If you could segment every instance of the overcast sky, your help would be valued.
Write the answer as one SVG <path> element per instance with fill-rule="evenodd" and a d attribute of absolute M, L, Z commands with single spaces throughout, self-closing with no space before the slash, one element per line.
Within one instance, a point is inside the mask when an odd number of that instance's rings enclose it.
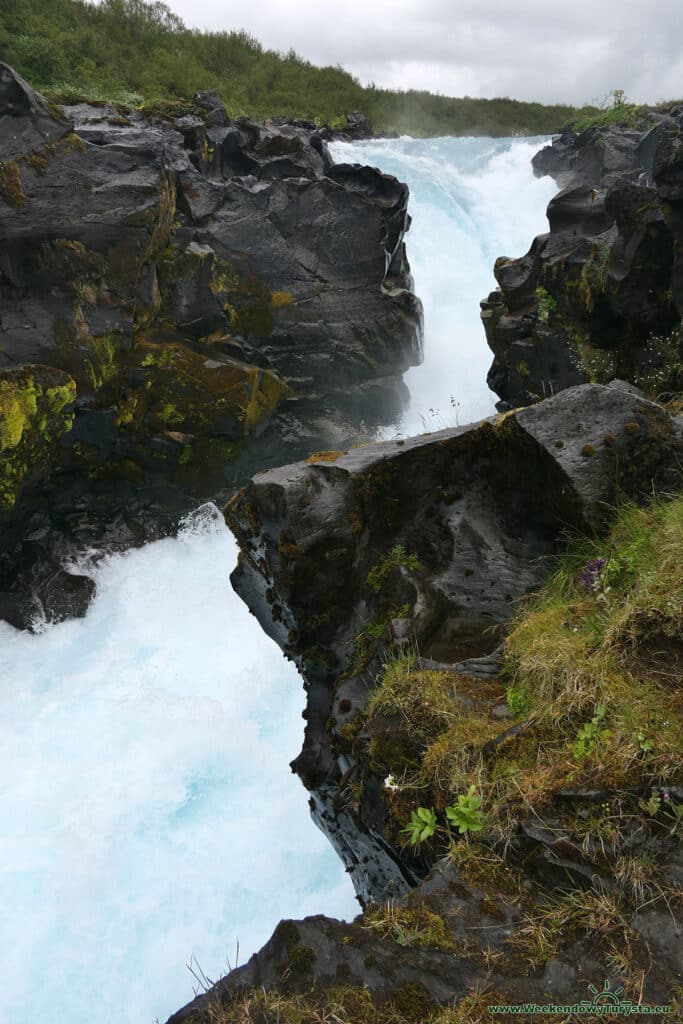
<path fill-rule="evenodd" d="M 217 30 L 243 28 L 254 34 L 266 47 L 285 51 L 291 48 L 316 64 L 341 64 L 367 83 L 398 88 L 422 88 L 448 95 L 503 96 L 547 102 L 601 102 L 616 88 L 624 89 L 628 99 L 649 102 L 683 96 L 683 0 L 571 0 L 560 5 L 556 0 L 340 0 L 195 0 L 165 0 L 188 26 Z"/>

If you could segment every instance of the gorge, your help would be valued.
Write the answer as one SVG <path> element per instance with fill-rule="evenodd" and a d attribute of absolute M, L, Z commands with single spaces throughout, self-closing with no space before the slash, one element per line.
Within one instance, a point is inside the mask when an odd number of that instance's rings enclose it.
<path fill-rule="evenodd" d="M 41 964 L 17 945 L 26 891 L 42 887 L 56 941 L 87 942 L 68 987 L 60 961 L 42 986 L 44 1005 L 85 1020 L 94 985 L 106 1005 L 101 1019 L 166 1013 L 183 999 L 171 993 L 169 962 L 202 917 L 198 962 L 213 978 L 235 947 L 226 929 L 239 926 L 244 961 L 279 918 L 323 911 L 350 919 L 355 907 L 349 883 L 315 832 L 305 831 L 305 794 L 273 787 L 298 745 L 298 677 L 221 590 L 235 555 L 213 504 L 222 502 L 241 549 L 235 589 L 304 676 L 306 737 L 294 767 L 310 794 L 315 818 L 334 844 L 368 912 L 353 925 L 319 917 L 281 924 L 261 952 L 172 1020 L 298 1020 L 334 1005 L 344 1021 L 450 1019 L 438 1004 L 465 1003 L 488 985 L 504 999 L 575 995 L 578 984 L 646 970 L 648 998 L 669 999 L 678 973 L 676 912 L 672 894 L 635 915 L 639 946 L 621 974 L 589 944 L 579 925 L 532 966 L 511 951 L 538 906 L 506 890 L 516 880 L 534 900 L 549 888 L 609 891 L 614 868 L 579 840 L 561 802 L 591 808 L 579 764 L 561 769 L 531 817 L 514 807 L 503 854 L 495 828 L 452 847 L 407 846 L 400 832 L 422 800 L 444 811 L 433 778 L 416 790 L 406 782 L 425 756 L 425 737 L 413 731 L 413 716 L 466 720 L 475 732 L 457 737 L 490 814 L 507 773 L 525 786 L 528 767 L 515 745 L 536 742 L 499 675 L 505 626 L 520 598 L 543 583 L 568 527 L 604 536 L 615 499 L 680 489 L 681 419 L 675 404 L 680 308 L 680 111 L 607 140 L 564 138 L 541 158 L 574 175 L 583 154 L 607 154 L 551 205 L 550 231 L 519 261 L 556 186 L 532 177 L 528 141 L 459 140 L 330 142 L 313 126 L 230 122 L 214 96 L 156 114 L 78 106 L 60 112 L 4 68 L 3 223 L 3 609 L 8 621 L 37 630 L 35 637 L 3 626 L 3 671 L 8 687 L 9 817 L 37 783 L 25 751 L 60 735 L 40 807 L 79 782 L 67 829 L 48 812 L 46 843 L 20 815 L 24 850 L 43 851 L 17 872 L 16 905 L 6 916 L 18 1015 L 36 981 L 18 969 L 55 962 L 48 941 Z M 655 742 L 649 718 L 626 777 L 595 791 L 629 834 L 611 836 L 617 859 L 630 849 L 680 887 L 680 847 L 667 823 L 638 820 L 637 799 L 681 801 L 680 762 L 665 727 Z M 248 833 L 240 860 L 270 848 L 277 824 L 263 789 L 290 808 L 281 865 L 265 896 L 260 880 L 224 885 L 231 832 Z M 402 726 L 393 707 L 368 714 L 368 701 L 393 659 L 410 693 L 428 695 Z M 632 387 L 635 350 L 660 331 L 668 341 L 647 363 L 664 380 L 668 409 Z M 616 322 L 632 324 L 621 383 L 596 377 L 593 357 L 603 324 L 619 358 Z M 492 286 L 488 270 L 502 250 L 510 254 L 494 264 L 500 289 L 482 303 L 502 415 L 495 417 L 482 380 L 489 358 L 471 308 Z M 406 240 L 408 190 L 381 172 L 337 162 L 355 153 L 411 183 L 413 226 Z M 453 856 L 464 848 L 480 868 L 482 848 L 502 871 L 477 879 Z M 672 694 L 680 684 L 676 591 L 670 615 Z M 425 300 L 425 363 L 407 376 L 414 400 L 407 412 L 402 373 L 422 359 L 422 310 L 415 293 Z M 625 309 L 618 281 L 643 281 L 637 310 Z M 606 714 L 590 692 L 568 726 Z M 273 921 L 249 933 L 253 903 L 266 897 Z M 81 721 L 71 698 L 73 659 L 80 665 L 74 699 L 96 690 Z M 222 665 L 242 643 L 264 660 Z M 251 779 L 253 753 L 273 771 L 270 782 Z M 93 206 L 75 212 L 74 172 Z M 177 883 L 195 855 L 202 882 Z M 92 873 L 81 893 L 74 890 L 79 859 Z M 158 880 L 134 875 L 138 863 L 160 865 Z M 615 706 L 610 733 L 631 744 Z M 182 651 L 182 628 L 196 631 L 197 649 Z M 293 887 L 292 860 L 314 883 Z M 149 995 L 152 984 L 164 986 L 166 1010 Z M 628 192 L 628 216 L 607 191 Z M 112 716 L 116 704 L 140 708 L 129 716 Z M 274 705 L 290 724 L 268 723 Z M 224 916 L 210 920 L 215 892 Z M 665 259 L 653 265 L 648 238 Z M 301 903 L 286 910 L 283 888 Z M 110 932 L 93 909 L 101 901 Z M 59 872 L 49 856 L 64 851 Z"/>

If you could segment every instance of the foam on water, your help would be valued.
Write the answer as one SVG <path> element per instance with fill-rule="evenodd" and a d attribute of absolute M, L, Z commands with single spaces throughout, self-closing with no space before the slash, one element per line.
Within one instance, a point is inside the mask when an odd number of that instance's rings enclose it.
<path fill-rule="evenodd" d="M 491 269 L 498 255 L 518 256 L 526 252 L 533 236 L 546 230 L 545 207 L 557 188 L 551 178 L 535 179 L 529 160 L 545 140 L 446 138 L 422 140 L 405 138 L 354 143 L 333 143 L 330 151 L 337 162 L 370 163 L 408 183 L 411 192 L 409 210 L 414 221 L 406 240 L 417 293 L 423 301 L 425 312 L 425 357 L 422 366 L 413 369 L 405 376 L 412 400 L 397 430 L 405 436 L 474 421 L 494 412 L 495 395 L 486 387 L 486 375 L 492 360 L 479 316 L 479 303 L 496 285 Z M 384 436 L 395 436 L 396 428 L 383 431 Z"/>
<path fill-rule="evenodd" d="M 304 788 L 287 767 L 301 746 L 303 694 L 300 678 L 229 587 L 228 575 L 236 560 L 236 544 L 214 508 L 192 516 L 177 540 L 168 539 L 105 561 L 96 571 L 97 597 L 86 619 L 50 627 L 36 637 L 0 624 L 0 879 L 1 1019 L 9 1024 L 130 1022 L 144 1024 L 164 1018 L 192 996 L 191 976 L 184 965 L 193 954 L 206 973 L 216 978 L 240 941 L 240 963 L 265 942 L 279 918 L 322 912 L 348 918 L 358 912 L 351 884 L 328 842 L 310 820 Z"/>
<path fill-rule="evenodd" d="M 310 820 L 305 792 L 286 765 L 300 751 L 304 697 L 300 679 L 229 587 L 228 575 L 236 559 L 236 545 L 214 508 L 206 507 L 188 520 L 179 537 L 107 559 L 96 567 L 97 597 L 85 619 L 48 627 L 39 635 L 27 635 L 0 623 L 0 984 L 3 1022 L 11 1023 L 146 1024 L 164 1018 L 192 996 L 191 978 L 184 965 L 193 955 L 209 977 L 219 976 L 239 939 L 241 963 L 267 939 L 279 918 L 317 913 L 350 918 L 358 910 L 349 880 L 327 841 Z M 498 254 L 518 255 L 544 226 L 543 214 L 553 183 L 534 180 L 528 161 L 538 144 L 509 140 L 405 139 L 333 147 L 337 159 L 368 161 L 410 183 L 413 225 L 407 242 L 418 293 L 426 304 L 425 364 L 407 375 L 414 401 L 401 429 L 410 434 L 490 414 L 494 400 L 484 381 L 490 360 L 478 314 L 478 302 L 494 286 L 490 268 Z"/>

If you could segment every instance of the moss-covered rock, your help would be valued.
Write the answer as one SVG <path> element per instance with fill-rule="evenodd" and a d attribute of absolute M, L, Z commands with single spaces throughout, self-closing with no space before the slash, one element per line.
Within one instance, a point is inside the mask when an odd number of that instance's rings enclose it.
<path fill-rule="evenodd" d="M 52 368 L 33 366 L 27 368 L 0 371 L 0 508 L 9 509 L 15 504 L 25 482 L 40 475 L 55 459 L 57 443 L 63 434 L 71 429 L 73 404 L 76 398 L 76 385 L 68 375 Z"/>
<path fill-rule="evenodd" d="M 170 429 L 189 434 L 219 433 L 235 438 L 258 431 L 264 427 L 282 400 L 290 394 L 288 386 L 273 372 L 244 364 L 220 355 L 216 358 L 196 351 L 181 340 L 172 340 L 172 332 L 150 331 L 138 338 L 135 351 L 135 360 L 144 372 L 145 381 L 134 395 L 121 403 L 119 417 L 121 425 L 146 424 L 153 429 Z"/>

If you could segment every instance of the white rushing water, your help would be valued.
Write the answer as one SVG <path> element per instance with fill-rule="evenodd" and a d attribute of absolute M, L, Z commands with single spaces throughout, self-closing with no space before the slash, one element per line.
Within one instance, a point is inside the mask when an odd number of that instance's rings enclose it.
<path fill-rule="evenodd" d="M 229 587 L 228 575 L 236 560 L 236 543 L 214 508 L 194 515 L 179 536 L 109 559 L 97 571 L 97 597 L 86 618 L 53 626 L 35 637 L 0 623 L 0 809 L 3 825 L 0 841 L 0 981 L 3 1024 L 106 1024 L 153 1024 L 192 998 L 192 978 L 185 965 L 192 955 L 213 979 L 223 973 L 239 939 L 241 963 L 265 942 L 280 918 L 323 912 L 349 919 L 359 911 L 350 882 L 332 848 L 310 819 L 305 792 L 287 765 L 301 747 L 304 697 L 300 678 Z"/>
<path fill-rule="evenodd" d="M 375 140 L 359 143 L 334 143 L 330 148 L 335 161 L 370 164 L 408 183 L 410 190 L 409 210 L 413 220 L 406 242 L 417 295 L 423 300 L 425 315 L 425 352 L 423 365 L 413 369 L 404 377 L 411 393 L 411 402 L 397 430 L 404 436 L 471 422 L 493 413 L 496 396 L 486 386 L 486 375 L 492 360 L 479 315 L 479 303 L 496 285 L 492 270 L 496 257 L 523 255 L 534 236 L 547 230 L 545 208 L 557 188 L 551 178 L 535 179 L 529 161 L 546 139 L 445 138 L 421 140 L 406 137 L 396 140 Z M 383 436 L 395 436 L 397 429 L 383 430 Z"/>
<path fill-rule="evenodd" d="M 223 973 L 239 939 L 241 963 L 265 941 L 280 918 L 320 912 L 349 919 L 358 909 L 341 863 L 310 820 L 305 792 L 287 764 L 299 751 L 303 734 L 301 681 L 228 586 L 237 546 L 215 511 L 206 508 L 188 521 L 179 537 L 106 559 L 95 571 L 98 595 L 85 619 L 47 627 L 40 635 L 23 634 L 0 622 L 0 950 L 0 1020 L 9 1024 L 109 1024 L 147 1024 L 164 1019 L 192 996 L 192 978 L 184 966 L 192 955 L 211 978 Z M 407 241 L 417 289 L 426 306 L 425 364 L 407 376 L 415 400 L 400 430 L 410 434 L 488 415 L 494 402 L 484 383 L 490 357 L 478 316 L 478 302 L 493 287 L 492 264 L 498 254 L 519 255 L 544 225 L 544 212 L 553 184 L 533 179 L 529 159 L 539 143 L 486 139 L 400 140 L 333 147 L 336 158 L 370 162 L 410 183 L 413 225 Z"/>

